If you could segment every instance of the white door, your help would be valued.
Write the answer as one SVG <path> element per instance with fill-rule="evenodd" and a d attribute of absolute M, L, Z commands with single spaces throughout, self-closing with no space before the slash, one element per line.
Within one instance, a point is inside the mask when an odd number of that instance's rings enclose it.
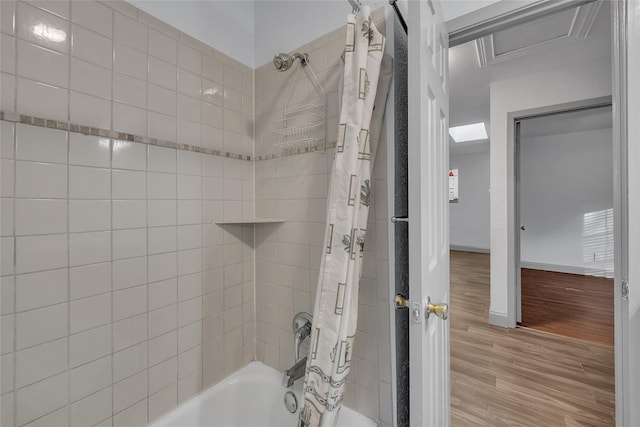
<path fill-rule="evenodd" d="M 446 427 L 450 425 L 449 321 L 433 315 L 425 317 L 426 302 L 429 297 L 433 303 L 448 304 L 449 300 L 448 149 L 448 37 L 438 1 L 408 1 L 408 47 L 409 139 L 408 143 L 409 197 L 409 227 L 410 325 L 409 333 L 410 347 L 410 426 Z"/>

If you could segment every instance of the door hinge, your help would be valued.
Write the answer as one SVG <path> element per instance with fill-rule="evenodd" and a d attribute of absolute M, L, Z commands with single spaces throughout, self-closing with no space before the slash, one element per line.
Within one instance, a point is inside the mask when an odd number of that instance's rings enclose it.
<path fill-rule="evenodd" d="M 623 279 L 622 282 L 622 297 L 624 300 L 628 300 L 629 296 L 629 286 L 628 281 Z"/>

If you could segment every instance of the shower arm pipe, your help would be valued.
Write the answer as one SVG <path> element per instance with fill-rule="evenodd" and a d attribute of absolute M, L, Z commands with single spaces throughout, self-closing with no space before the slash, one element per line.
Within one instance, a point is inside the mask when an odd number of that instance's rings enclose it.
<path fill-rule="evenodd" d="M 397 0 L 389 0 L 389 4 L 392 6 L 406 35 L 408 33 L 408 29 L 407 24 L 402 14 L 397 5 Z M 351 5 L 353 9 L 353 13 L 357 13 L 362 6 L 361 2 L 358 0 L 347 0 Z"/>

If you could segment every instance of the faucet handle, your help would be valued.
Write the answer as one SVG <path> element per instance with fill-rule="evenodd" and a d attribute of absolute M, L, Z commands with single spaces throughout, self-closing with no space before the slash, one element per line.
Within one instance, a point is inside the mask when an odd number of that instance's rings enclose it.
<path fill-rule="evenodd" d="M 294 317 L 292 324 L 294 335 L 294 354 L 296 363 L 299 359 L 300 354 L 300 347 L 305 338 L 309 336 L 311 333 L 312 318 L 311 314 L 304 312 L 298 312 Z"/>

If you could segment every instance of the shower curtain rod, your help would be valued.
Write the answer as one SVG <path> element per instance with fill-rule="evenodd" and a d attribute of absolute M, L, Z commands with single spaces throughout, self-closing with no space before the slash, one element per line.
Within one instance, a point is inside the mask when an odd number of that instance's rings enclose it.
<path fill-rule="evenodd" d="M 402 14 L 397 5 L 397 0 L 389 0 L 389 3 L 394 9 L 401 25 L 406 35 L 408 32 L 407 24 Z M 359 11 L 362 5 L 360 0 L 348 0 L 352 6 L 354 11 L 355 12 Z"/>

